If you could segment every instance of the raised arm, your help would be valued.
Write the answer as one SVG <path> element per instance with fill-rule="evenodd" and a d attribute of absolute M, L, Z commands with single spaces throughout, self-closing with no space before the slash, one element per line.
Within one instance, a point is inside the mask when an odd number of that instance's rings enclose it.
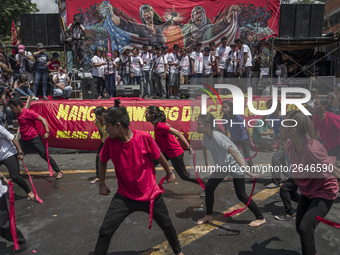
<path fill-rule="evenodd" d="M 185 144 L 186 148 L 189 149 L 189 153 L 192 154 L 193 154 L 193 150 L 188 142 L 180 131 L 171 127 L 170 126 L 169 133 L 178 137 L 181 142 Z"/>

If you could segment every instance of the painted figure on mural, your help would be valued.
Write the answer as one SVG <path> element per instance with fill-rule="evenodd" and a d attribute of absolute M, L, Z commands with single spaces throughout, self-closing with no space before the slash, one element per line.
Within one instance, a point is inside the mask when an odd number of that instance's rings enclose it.
<path fill-rule="evenodd" d="M 204 8 L 200 6 L 193 7 L 191 14 L 191 18 L 187 24 L 177 24 L 181 30 L 184 37 L 184 43 L 186 47 L 190 48 L 194 46 L 195 42 L 202 42 L 210 40 L 218 34 L 222 33 L 231 40 L 228 44 L 233 41 L 236 37 L 238 32 L 238 16 L 241 10 L 238 6 L 232 5 L 229 9 L 228 14 L 223 18 L 214 24 L 211 21 L 206 15 L 206 12 Z"/>
<path fill-rule="evenodd" d="M 165 29 L 171 24 L 171 20 L 166 22 L 162 20 L 161 16 L 155 12 L 151 6 L 147 4 L 140 6 L 139 12 L 140 18 L 143 24 L 141 24 L 127 20 L 118 16 L 114 14 L 112 5 L 106 1 L 100 4 L 98 8 L 99 13 L 104 17 L 109 16 L 115 26 L 127 32 L 132 33 L 137 35 L 141 38 L 147 39 L 147 44 L 152 45 L 156 43 L 161 44 L 165 44 L 166 40 L 164 33 Z"/>

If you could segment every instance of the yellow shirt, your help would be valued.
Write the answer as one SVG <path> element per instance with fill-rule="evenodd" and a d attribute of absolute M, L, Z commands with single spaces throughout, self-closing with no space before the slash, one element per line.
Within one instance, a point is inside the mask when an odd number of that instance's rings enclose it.
<path fill-rule="evenodd" d="M 95 123 L 99 131 L 102 133 L 101 142 L 104 143 L 106 138 L 110 137 L 109 136 L 106 130 L 106 125 L 101 126 L 103 125 L 101 125 L 99 120 L 96 120 Z"/>

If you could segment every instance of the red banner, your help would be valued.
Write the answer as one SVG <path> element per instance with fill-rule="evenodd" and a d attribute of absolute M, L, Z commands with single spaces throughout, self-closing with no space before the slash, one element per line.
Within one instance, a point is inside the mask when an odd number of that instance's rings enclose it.
<path fill-rule="evenodd" d="M 61 148 L 85 150 L 97 150 L 100 143 L 100 138 L 98 130 L 94 122 L 96 118 L 93 110 L 98 106 L 109 107 L 114 105 L 114 102 L 109 100 L 57 100 L 46 103 L 45 101 L 33 101 L 30 109 L 36 112 L 47 120 L 50 130 L 49 146 L 54 147 Z M 197 116 L 201 113 L 201 100 L 151 100 L 129 99 L 122 99 L 120 104 L 127 108 L 131 122 L 130 127 L 133 129 L 137 129 L 146 131 L 153 135 L 154 131 L 152 124 L 145 121 L 145 112 L 148 106 L 153 105 L 159 106 L 166 113 L 167 123 L 177 130 L 181 131 L 190 142 L 201 142 L 202 134 L 197 134 L 196 127 Z M 208 100 L 207 112 L 212 113 L 216 119 L 222 119 L 221 112 L 222 106 L 217 103 L 217 107 L 212 100 Z M 253 99 L 253 104 L 255 109 L 266 110 L 266 102 L 269 98 L 258 97 Z M 246 106 L 244 117 L 247 123 L 252 119 L 259 119 L 260 117 L 252 114 Z M 44 134 L 45 130 L 39 121 L 38 128 L 40 133 Z M 295 109 L 295 105 L 289 105 L 287 110 Z M 254 125 L 255 121 L 250 123 Z"/>
<path fill-rule="evenodd" d="M 171 1 L 163 0 L 133 1 L 118 0 L 98 2 L 94 0 L 66 0 L 67 24 L 72 23 L 74 14 L 80 14 L 81 22 L 87 30 L 86 34 L 87 40 L 84 45 L 87 60 L 91 59 L 95 47 L 100 45 L 106 49 L 116 49 L 121 50 L 126 46 L 134 46 L 139 48 L 145 43 L 149 45 L 158 44 L 166 44 L 171 48 L 175 43 L 188 48 L 192 48 L 195 42 L 202 42 L 204 47 L 212 41 L 219 45 L 222 36 L 227 36 L 228 45 L 238 37 L 243 38 L 248 47 L 256 44 L 264 37 L 278 32 L 279 12 L 280 0 L 259 0 L 255 1 L 245 0 L 221 0 L 209 1 L 205 0 L 189 1 L 175 0 Z"/>

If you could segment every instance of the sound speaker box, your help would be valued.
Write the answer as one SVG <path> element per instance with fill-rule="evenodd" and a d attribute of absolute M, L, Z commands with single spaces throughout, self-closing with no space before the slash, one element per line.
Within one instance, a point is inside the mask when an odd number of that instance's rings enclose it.
<path fill-rule="evenodd" d="M 83 97 L 83 99 L 97 99 L 98 97 L 96 81 L 96 79 L 92 78 L 85 78 L 81 79 L 81 89 Z"/>
<path fill-rule="evenodd" d="M 311 16 L 310 22 L 309 33 L 309 37 L 320 37 L 322 36 L 323 24 L 324 17 L 325 5 L 319 4 L 312 4 L 311 7 L 311 11 L 310 18 Z"/>
<path fill-rule="evenodd" d="M 279 31 L 279 36 L 282 37 L 289 37 L 294 38 L 295 21 L 296 5 L 294 4 L 284 4 L 280 6 L 280 12 Z"/>
<path fill-rule="evenodd" d="M 199 88 L 203 88 L 205 86 L 201 85 L 180 85 L 180 89 L 179 90 L 181 99 L 182 98 L 188 98 L 192 97 L 193 98 L 198 96 L 202 94 L 202 90 Z"/>
<path fill-rule="evenodd" d="M 140 86 L 141 85 L 118 85 L 120 86 L 116 86 L 116 96 L 119 97 L 139 97 L 141 95 Z"/>
<path fill-rule="evenodd" d="M 295 29 L 295 37 L 308 37 L 309 35 L 310 14 L 310 9 L 311 9 L 309 4 L 297 4 L 296 9 Z"/>
<path fill-rule="evenodd" d="M 20 14 L 21 30 L 21 35 L 22 43 L 26 46 L 36 46 L 37 43 L 41 43 L 45 46 L 60 46 L 61 20 L 59 14 Z"/>

